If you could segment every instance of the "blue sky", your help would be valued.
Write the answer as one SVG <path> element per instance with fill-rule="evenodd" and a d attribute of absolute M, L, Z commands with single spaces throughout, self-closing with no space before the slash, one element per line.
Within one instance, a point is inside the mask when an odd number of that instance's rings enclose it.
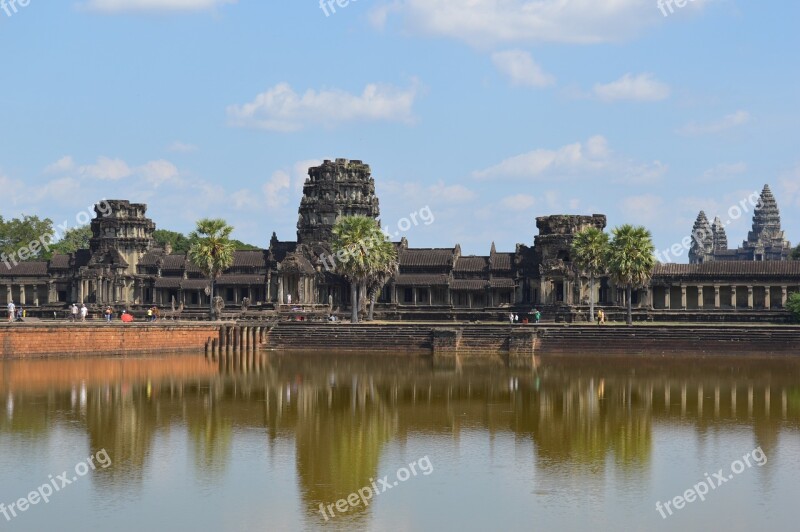
<path fill-rule="evenodd" d="M 273 229 L 282 240 L 294 240 L 299 200 L 307 167 L 327 158 L 361 159 L 371 165 L 380 198 L 383 223 L 393 229 L 402 218 L 429 205 L 436 221 L 412 227 L 404 234 L 413 247 L 449 247 L 460 241 L 463 253 L 487 254 L 492 240 L 500 251 L 534 241 L 536 215 L 607 213 L 610 226 L 633 222 L 651 228 L 657 248 L 666 249 L 687 236 L 700 209 L 729 223 L 727 230 L 732 247 L 746 238 L 753 209 L 737 218 L 733 207 L 769 182 L 778 201 L 789 240 L 800 240 L 800 136 L 796 131 L 800 110 L 800 73 L 791 59 L 799 48 L 800 5 L 795 2 L 746 2 L 742 0 L 694 0 L 663 15 L 656 0 L 359 0 L 323 10 L 317 0 L 270 2 L 247 0 L 32 0 L 25 6 L 5 0 L 10 17 L 0 5 L 0 74 L 4 90 L 0 116 L 0 215 L 38 214 L 74 225 L 77 215 L 102 197 L 149 203 L 149 214 L 160 228 L 189 232 L 200 217 L 223 217 L 236 227 L 235 237 L 266 247 Z"/>

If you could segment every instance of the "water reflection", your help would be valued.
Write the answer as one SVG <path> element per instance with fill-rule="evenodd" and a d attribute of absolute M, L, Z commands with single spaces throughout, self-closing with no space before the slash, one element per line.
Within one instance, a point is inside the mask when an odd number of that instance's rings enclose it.
<path fill-rule="evenodd" d="M 800 418 L 800 363 L 794 360 L 696 359 L 665 360 L 649 359 L 573 358 L 542 360 L 534 370 L 513 370 L 497 365 L 462 366 L 456 372 L 436 369 L 424 358 L 354 356 L 350 357 L 263 355 L 220 364 L 199 356 L 129 359 L 65 360 L 0 362 L 0 395 L 7 405 L 0 417 L 0 435 L 34 443 L 60 427 L 84 432 L 93 452 L 106 448 L 115 466 L 96 473 L 105 488 L 124 490 L 141 483 L 159 435 L 184 431 L 197 477 L 211 483 L 223 476 L 236 459 L 235 436 L 242 431 L 264 430 L 264 450 L 271 453 L 280 440 L 294 446 L 298 488 L 307 517 L 319 521 L 318 507 L 346 496 L 384 474 L 379 465 L 391 442 L 404 442 L 414 435 L 443 435 L 458 439 L 466 432 L 480 431 L 492 436 L 507 432 L 530 450 L 540 475 L 551 484 L 564 483 L 565 473 L 579 473 L 582 479 L 605 476 L 610 469 L 634 482 L 645 482 L 652 458 L 654 428 L 690 427 L 699 437 L 733 429 L 751 432 L 756 443 L 770 457 L 776 449 L 781 431 L 797 431 Z M 356 523 L 368 516 L 371 508 L 358 507 L 346 517 Z"/>

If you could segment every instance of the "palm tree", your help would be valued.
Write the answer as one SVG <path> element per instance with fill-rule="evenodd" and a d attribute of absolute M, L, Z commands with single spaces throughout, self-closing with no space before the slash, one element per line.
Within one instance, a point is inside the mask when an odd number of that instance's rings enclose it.
<path fill-rule="evenodd" d="M 647 285 L 652 275 L 656 262 L 654 255 L 655 248 L 650 231 L 643 227 L 626 224 L 612 230 L 613 238 L 610 244 L 606 263 L 612 279 L 618 287 L 625 287 L 627 303 L 627 324 L 632 326 L 632 288 L 641 288 Z"/>
<path fill-rule="evenodd" d="M 231 267 L 234 260 L 234 245 L 229 238 L 234 228 L 221 219 L 202 219 L 197 222 L 196 229 L 188 236 L 191 243 L 187 256 L 190 262 L 196 266 L 199 270 L 211 280 L 210 305 L 211 320 L 215 319 L 214 306 L 214 301 L 216 281 L 223 271 Z"/>
<path fill-rule="evenodd" d="M 594 319 L 595 291 L 595 277 L 605 272 L 605 262 L 608 251 L 609 241 L 609 235 L 596 227 L 589 227 L 575 235 L 572 245 L 572 258 L 575 265 L 589 276 L 590 292 L 589 302 L 590 304 L 590 321 Z"/>
<path fill-rule="evenodd" d="M 350 281 L 351 289 L 351 323 L 357 323 L 359 306 L 358 289 L 360 285 L 365 286 L 372 279 L 376 279 L 381 271 L 389 269 L 389 261 L 393 256 L 388 253 L 387 244 L 391 246 L 375 220 L 369 217 L 361 216 L 344 216 L 338 219 L 332 230 L 333 235 L 332 250 L 336 258 L 338 272 Z"/>
<path fill-rule="evenodd" d="M 380 240 L 376 240 L 373 244 L 370 250 L 370 254 L 374 255 L 370 261 L 374 269 L 370 274 L 367 282 L 368 292 L 370 299 L 370 303 L 368 321 L 374 320 L 374 307 L 377 296 L 386 284 L 397 272 L 399 266 L 396 248 L 382 232 Z"/>

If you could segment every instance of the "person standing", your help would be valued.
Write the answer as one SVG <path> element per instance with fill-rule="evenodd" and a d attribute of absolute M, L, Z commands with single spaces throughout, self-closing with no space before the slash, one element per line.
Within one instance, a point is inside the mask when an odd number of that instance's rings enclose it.
<path fill-rule="evenodd" d="M 292 298 L 291 293 L 288 293 L 287 296 L 287 305 L 291 305 L 292 303 Z"/>
<path fill-rule="evenodd" d="M 80 311 L 81 321 L 84 322 L 86 321 L 86 318 L 88 314 L 88 309 L 85 304 L 82 304 Z"/>
<path fill-rule="evenodd" d="M 113 311 L 111 307 L 107 306 L 105 310 L 105 315 L 107 323 L 111 323 L 112 319 Z"/>
<path fill-rule="evenodd" d="M 77 322 L 79 310 L 76 304 L 73 303 L 71 309 L 70 313 L 71 315 L 71 321 L 73 322 Z"/>
<path fill-rule="evenodd" d="M 8 322 L 11 323 L 14 321 L 16 307 L 12 299 L 8 304 L 7 308 L 8 312 Z"/>
<path fill-rule="evenodd" d="M 541 317 L 541 312 L 537 309 L 535 309 L 534 312 L 534 319 L 536 324 L 539 324 Z"/>
<path fill-rule="evenodd" d="M 512 324 L 514 323 L 514 314 L 513 312 L 509 314 L 509 323 Z"/>

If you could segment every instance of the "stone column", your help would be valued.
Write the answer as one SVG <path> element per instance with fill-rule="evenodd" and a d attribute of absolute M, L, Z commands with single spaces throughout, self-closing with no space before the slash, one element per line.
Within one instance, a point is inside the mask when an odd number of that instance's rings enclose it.
<path fill-rule="evenodd" d="M 665 288 L 665 309 L 670 310 L 671 308 L 671 285 L 667 285 Z"/>
<path fill-rule="evenodd" d="M 48 290 L 47 303 L 54 303 L 58 300 L 57 294 L 56 287 L 54 282 L 50 281 L 49 283 L 48 281 Z"/>
<path fill-rule="evenodd" d="M 715 309 L 719 309 L 721 308 L 720 287 L 719 285 L 714 285 L 715 301 Z"/>
<path fill-rule="evenodd" d="M 682 311 L 687 309 L 687 286 L 683 284 L 681 284 L 681 307 Z"/>
<path fill-rule="evenodd" d="M 765 289 L 765 298 L 764 302 L 765 308 L 766 310 L 770 310 L 771 306 L 771 290 L 770 286 L 766 286 Z"/>
<path fill-rule="evenodd" d="M 781 307 L 785 309 L 788 299 L 788 287 L 786 286 L 782 286 L 781 289 L 782 294 L 781 297 L 781 302 L 782 300 Z"/>
<path fill-rule="evenodd" d="M 752 284 L 751 286 L 747 286 L 748 298 L 748 309 L 753 309 L 754 307 L 753 288 Z"/>
<path fill-rule="evenodd" d="M 737 286 L 733 285 L 731 287 L 731 304 L 734 309 L 738 308 L 737 307 Z"/>
<path fill-rule="evenodd" d="M 418 302 L 418 289 L 415 287 L 412 288 L 413 300 L 413 305 L 416 306 L 417 306 Z"/>
<path fill-rule="evenodd" d="M 19 284 L 20 290 L 20 302 L 19 300 L 20 305 L 25 305 L 26 303 L 26 292 L 25 288 L 26 288 L 24 284 Z"/>
<path fill-rule="evenodd" d="M 7 299 L 6 304 L 11 302 L 12 300 L 12 286 L 11 284 L 7 284 L 6 287 L 7 295 Z"/>
<path fill-rule="evenodd" d="M 35 286 L 34 284 L 34 301 L 33 303 L 35 307 L 39 307 L 40 306 L 39 295 L 39 291 L 40 285 L 36 284 Z"/>

